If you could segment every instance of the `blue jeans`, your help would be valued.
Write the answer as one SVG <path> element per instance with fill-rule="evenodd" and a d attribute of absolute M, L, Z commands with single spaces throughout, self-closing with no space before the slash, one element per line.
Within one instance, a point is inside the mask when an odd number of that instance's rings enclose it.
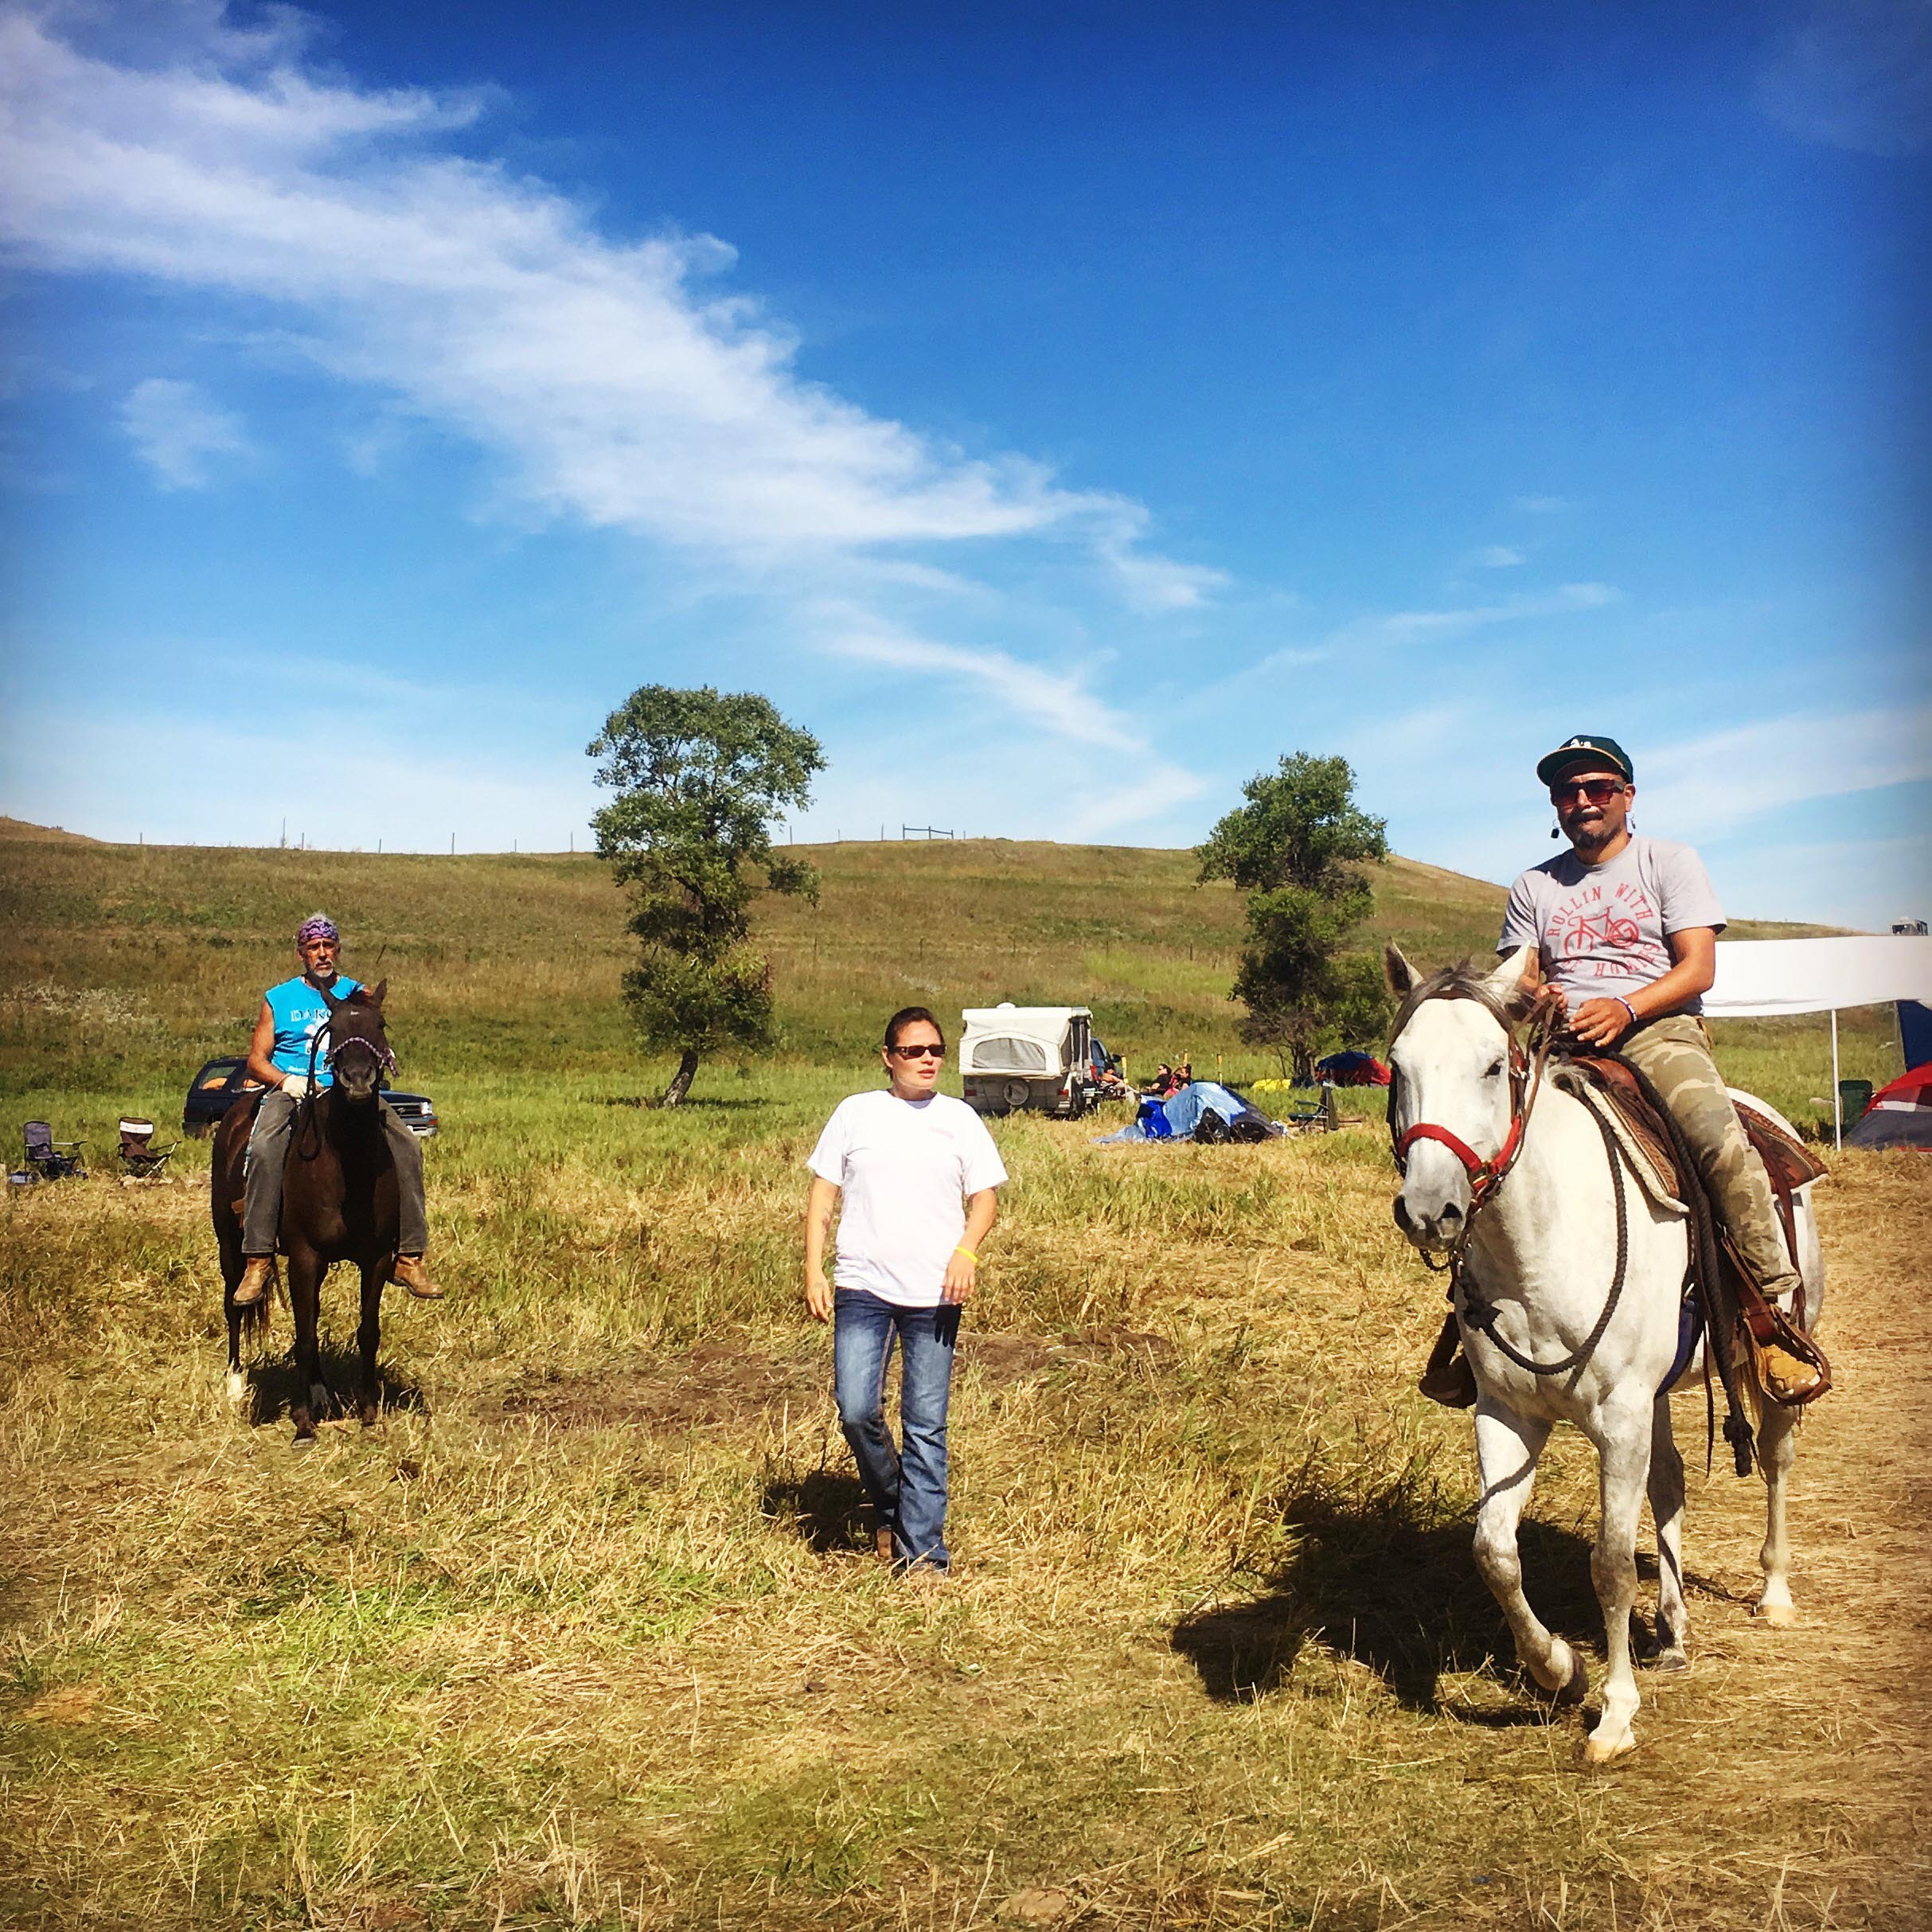
<path fill-rule="evenodd" d="M 896 1306 L 861 1290 L 839 1288 L 835 1290 L 834 1348 L 835 1394 L 842 1430 L 854 1455 L 864 1485 L 881 1522 L 891 1528 L 896 1563 L 902 1570 L 925 1566 L 943 1573 L 950 1565 L 943 1534 L 947 1490 L 946 1423 L 952 1364 L 962 1311 L 957 1306 L 911 1308 Z M 883 1412 L 884 1381 L 896 1339 L 902 1359 L 900 1417 L 903 1450 L 896 1449 Z"/>

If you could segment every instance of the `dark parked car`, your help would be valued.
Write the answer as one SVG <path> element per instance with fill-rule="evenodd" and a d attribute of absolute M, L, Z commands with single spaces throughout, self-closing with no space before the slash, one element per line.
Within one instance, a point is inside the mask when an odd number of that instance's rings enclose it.
<path fill-rule="evenodd" d="M 246 1095 L 260 1091 L 260 1083 L 247 1075 L 245 1058 L 213 1059 L 204 1066 L 191 1083 L 185 1102 L 182 1124 L 185 1134 L 199 1137 L 211 1134 L 232 1103 Z M 422 1095 L 384 1090 L 384 1099 L 420 1138 L 433 1138 L 439 1124 L 431 1100 Z"/>

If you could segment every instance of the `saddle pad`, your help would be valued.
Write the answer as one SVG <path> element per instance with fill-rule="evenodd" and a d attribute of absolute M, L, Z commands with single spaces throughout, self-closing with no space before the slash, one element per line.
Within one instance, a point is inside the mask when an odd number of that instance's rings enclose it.
<path fill-rule="evenodd" d="M 1641 1114 L 1627 1114 L 1621 1105 L 1622 1094 L 1607 1091 L 1592 1079 L 1590 1070 L 1573 1062 L 1551 1067 L 1549 1076 L 1552 1083 L 1579 1099 L 1610 1127 L 1626 1163 L 1646 1196 L 1660 1209 L 1680 1218 L 1689 1212 L 1680 1194 L 1680 1181 L 1671 1151 L 1645 1110 Z"/>

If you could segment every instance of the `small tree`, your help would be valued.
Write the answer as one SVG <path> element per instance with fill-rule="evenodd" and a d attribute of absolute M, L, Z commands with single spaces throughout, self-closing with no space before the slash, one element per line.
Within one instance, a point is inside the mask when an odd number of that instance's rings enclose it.
<path fill-rule="evenodd" d="M 748 908 L 757 884 L 746 868 L 762 868 L 767 889 L 818 899 L 814 870 L 774 850 L 769 826 L 775 817 L 809 803 L 812 776 L 826 767 L 822 746 L 810 735 L 789 725 L 762 695 L 644 685 L 609 716 L 587 755 L 603 759 L 595 778 L 618 794 L 592 818 L 599 853 L 611 861 L 618 882 L 634 887 L 628 928 L 641 942 L 638 963 L 624 978 L 624 999 L 646 1044 L 677 1052 L 680 1061 L 660 1104 L 676 1106 L 686 1096 L 703 1054 L 725 1047 L 759 1048 L 771 1040 L 772 1004 L 769 962 L 748 943 Z"/>
<path fill-rule="evenodd" d="M 1380 967 L 1372 956 L 1343 950 L 1372 907 L 1372 892 L 1359 868 L 1388 856 L 1385 822 L 1361 812 L 1353 801 L 1353 774 L 1345 759 L 1296 753 L 1243 785 L 1245 805 L 1221 818 L 1197 852 L 1201 882 L 1225 878 L 1247 892 L 1247 943 L 1230 994 L 1248 1009 L 1239 1030 L 1244 1040 L 1270 1048 L 1298 1083 L 1311 1080 L 1316 1054 L 1329 1042 L 1348 1044 L 1372 1037 L 1387 1015 Z"/>

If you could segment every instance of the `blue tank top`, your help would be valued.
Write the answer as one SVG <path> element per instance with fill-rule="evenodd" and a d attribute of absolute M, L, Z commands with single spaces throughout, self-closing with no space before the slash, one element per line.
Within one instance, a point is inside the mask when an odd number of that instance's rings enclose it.
<path fill-rule="evenodd" d="M 274 1044 L 269 1056 L 273 1065 L 285 1073 L 309 1075 L 312 1039 L 326 1026 L 330 1012 L 320 993 L 305 978 L 297 977 L 269 989 L 265 995 L 275 1028 Z M 338 974 L 330 987 L 332 995 L 339 1001 L 354 991 L 359 983 L 346 974 Z M 318 1052 L 314 1075 L 318 1088 L 331 1086 L 334 1076 Z M 326 1040 L 320 1052 L 328 1050 Z"/>

